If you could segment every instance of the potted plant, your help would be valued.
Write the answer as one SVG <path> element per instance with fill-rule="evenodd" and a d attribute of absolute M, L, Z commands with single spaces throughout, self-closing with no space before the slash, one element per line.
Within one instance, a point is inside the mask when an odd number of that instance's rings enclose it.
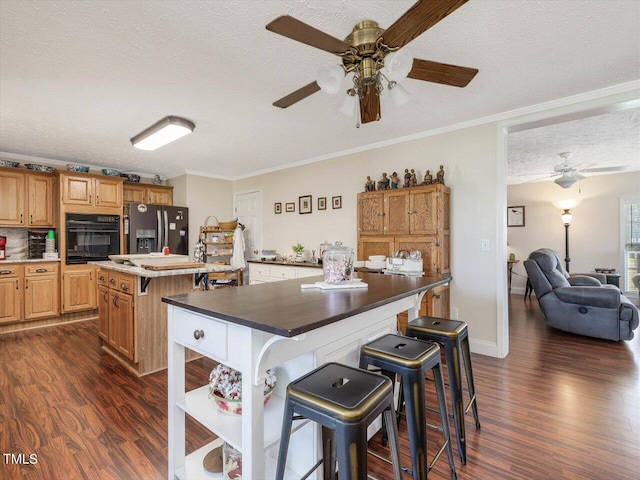
<path fill-rule="evenodd" d="M 305 247 L 300 244 L 300 243 L 295 244 L 297 245 L 292 246 L 292 250 L 294 251 L 295 255 L 294 261 L 297 262 L 302 262 L 304 261 L 303 254 Z"/>

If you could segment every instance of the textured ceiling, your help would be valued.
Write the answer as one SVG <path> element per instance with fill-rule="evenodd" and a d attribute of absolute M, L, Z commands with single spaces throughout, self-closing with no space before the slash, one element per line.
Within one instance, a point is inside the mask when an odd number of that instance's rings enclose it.
<path fill-rule="evenodd" d="M 635 80 L 640 79 L 640 1 L 602 0 L 524 1 L 472 0 L 408 45 L 414 57 L 478 68 L 478 76 L 464 89 L 407 79 L 404 84 L 413 94 L 412 102 L 397 109 L 382 95 L 382 121 L 355 128 L 355 120 L 337 112 L 338 99 L 320 92 L 283 111 L 272 106 L 272 102 L 314 80 L 317 70 L 338 63 L 335 56 L 269 32 L 263 27 L 278 15 L 289 14 L 340 39 L 359 21 L 369 17 L 386 28 L 413 4 L 413 0 L 200 1 L 180 0 L 107 0 L 47 1 L 1 0 L 0 5 L 0 151 L 16 154 L 173 177 L 187 171 L 227 178 L 236 178 L 401 137 Z M 196 132 L 154 152 L 133 150 L 128 139 L 167 114 L 182 116 L 196 122 Z"/>

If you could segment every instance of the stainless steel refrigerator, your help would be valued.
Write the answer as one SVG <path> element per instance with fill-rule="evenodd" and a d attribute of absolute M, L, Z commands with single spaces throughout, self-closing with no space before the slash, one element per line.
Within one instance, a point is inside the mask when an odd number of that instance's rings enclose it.
<path fill-rule="evenodd" d="M 188 230 L 188 207 L 168 206 L 134 203 L 130 203 L 124 207 L 124 221 L 126 254 L 161 252 L 164 246 L 169 246 L 170 253 L 187 255 L 189 247 Z"/>

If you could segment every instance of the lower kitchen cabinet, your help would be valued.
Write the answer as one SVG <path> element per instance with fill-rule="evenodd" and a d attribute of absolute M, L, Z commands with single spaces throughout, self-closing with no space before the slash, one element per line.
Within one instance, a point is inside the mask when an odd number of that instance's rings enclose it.
<path fill-rule="evenodd" d="M 323 275 L 323 271 L 321 267 L 311 265 L 305 266 L 270 264 L 258 262 L 249 262 L 249 285 L 270 282 Z"/>
<path fill-rule="evenodd" d="M 0 267 L 0 323 L 6 323 L 38 319 L 57 316 L 59 312 L 59 264 L 54 262 L 48 263 L 38 263 L 22 264 L 8 264 Z"/>
<path fill-rule="evenodd" d="M 136 317 L 135 312 L 134 288 L 136 277 L 124 274 L 108 273 L 101 270 L 98 273 L 98 311 L 99 336 L 115 350 L 124 357 L 134 362 L 136 358 L 135 332 L 136 328 L 135 321 Z"/>
<path fill-rule="evenodd" d="M 62 277 L 63 301 L 62 309 L 63 313 L 95 309 L 97 308 L 96 294 L 95 267 L 88 265 L 82 265 L 78 266 L 68 267 L 63 271 Z"/>

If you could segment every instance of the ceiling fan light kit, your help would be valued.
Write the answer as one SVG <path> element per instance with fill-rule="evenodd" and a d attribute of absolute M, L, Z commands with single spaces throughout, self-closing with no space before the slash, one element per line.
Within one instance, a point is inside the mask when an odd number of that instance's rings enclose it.
<path fill-rule="evenodd" d="M 167 116 L 141 132 L 130 139 L 132 145 L 136 148 L 149 151 L 154 150 L 193 132 L 196 124 L 186 119 L 174 116 Z"/>
<path fill-rule="evenodd" d="M 574 173 L 569 172 L 565 172 L 558 178 L 553 182 L 564 188 L 570 188 L 574 184 L 585 177 L 581 175 Z"/>
<path fill-rule="evenodd" d="M 463 5 L 468 0 L 442 0 L 434 1 L 419 0 L 386 30 L 382 28 L 374 20 L 365 20 L 355 25 L 349 35 L 342 41 L 287 15 L 279 17 L 265 26 L 268 30 L 341 57 L 343 65 L 321 70 L 316 81 L 274 102 L 274 107 L 287 108 L 319 90 L 334 94 L 338 92 L 345 75 L 352 73 L 353 84 L 339 108 L 342 113 L 354 112 L 354 104 L 359 102 L 360 120 L 364 123 L 381 120 L 380 95 L 386 86 L 395 105 L 402 105 L 408 101 L 410 95 L 398 82 L 408 77 L 413 79 L 460 87 L 465 87 L 478 73 L 477 69 L 446 64 L 413 58 L 403 47 Z"/>

